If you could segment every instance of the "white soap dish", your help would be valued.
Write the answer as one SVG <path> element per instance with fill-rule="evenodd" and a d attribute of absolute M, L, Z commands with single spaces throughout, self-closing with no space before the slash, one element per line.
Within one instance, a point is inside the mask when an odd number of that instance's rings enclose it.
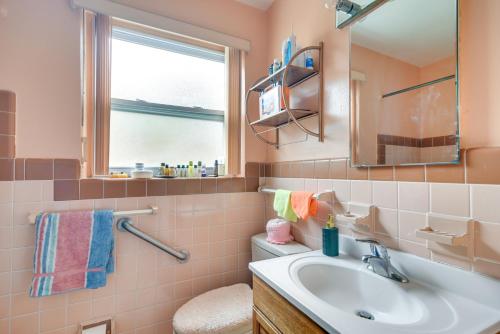
<path fill-rule="evenodd" d="M 435 242 L 446 245 L 451 246 L 466 246 L 469 242 L 469 238 L 468 234 L 456 235 L 456 234 L 428 229 L 420 229 L 415 232 L 416 237 L 422 239 Z"/>
<path fill-rule="evenodd" d="M 357 203 L 348 202 L 348 211 L 344 213 L 336 215 L 336 221 L 347 225 L 351 229 L 355 231 L 367 233 L 372 231 L 372 219 L 375 206 Z"/>

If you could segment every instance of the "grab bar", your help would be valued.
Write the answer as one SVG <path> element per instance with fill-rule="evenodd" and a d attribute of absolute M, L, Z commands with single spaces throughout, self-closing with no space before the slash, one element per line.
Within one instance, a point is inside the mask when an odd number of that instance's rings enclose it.
<path fill-rule="evenodd" d="M 129 218 L 126 217 L 118 219 L 117 223 L 117 227 L 119 231 L 126 231 L 139 238 L 145 241 L 174 257 L 181 263 L 186 263 L 189 259 L 190 255 L 188 251 L 184 250 L 177 250 L 153 238 L 139 229 L 135 227 L 132 223 Z"/>

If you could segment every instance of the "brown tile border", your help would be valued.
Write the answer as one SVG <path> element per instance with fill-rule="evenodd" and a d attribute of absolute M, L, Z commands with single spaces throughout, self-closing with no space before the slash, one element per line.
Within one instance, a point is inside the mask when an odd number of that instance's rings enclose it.
<path fill-rule="evenodd" d="M 71 200 L 80 200 L 79 193 L 79 180 L 54 180 L 54 201 Z"/>
<path fill-rule="evenodd" d="M 258 190 L 260 176 L 271 176 L 293 178 L 372 180 L 416 182 L 500 184 L 500 147 L 486 147 L 461 151 L 461 164 L 411 166 L 351 167 L 347 158 L 322 159 L 316 160 L 270 163 L 249 162 L 246 166 L 247 177 L 228 177 L 188 179 L 190 178 L 138 180 L 128 179 L 78 179 L 79 161 L 75 159 L 0 159 L 0 181 L 25 180 L 39 180 L 54 179 L 54 199 L 59 200 L 90 199 L 132 197 L 176 195 L 247 192 L 254 192 Z"/>
<path fill-rule="evenodd" d="M 121 198 L 126 197 L 127 191 L 126 192 L 127 180 L 125 179 L 105 179 L 103 182 L 104 187 L 103 188 L 103 197 L 106 198 Z"/>
<path fill-rule="evenodd" d="M 15 176 L 14 168 L 15 170 L 14 163 L 14 159 L 0 159 L 0 181 L 10 181 L 14 180 L 14 174 Z"/>
<path fill-rule="evenodd" d="M 0 158 L 6 158 L 13 159 L 15 156 L 15 136 L 11 135 L 4 135 L 0 134 Z"/>
<path fill-rule="evenodd" d="M 25 180 L 25 159 L 20 158 L 16 158 L 15 161 L 15 180 Z"/>
<path fill-rule="evenodd" d="M 126 196 L 124 197 L 145 197 L 147 193 L 147 180 L 142 179 L 127 179 L 126 188 Z"/>
<path fill-rule="evenodd" d="M 4 90 L 0 90 L 0 111 L 16 113 L 16 94 L 13 92 Z"/>
<path fill-rule="evenodd" d="M 80 179 L 80 161 L 76 159 L 54 159 L 54 179 Z"/>
<path fill-rule="evenodd" d="M 25 159 L 25 180 L 54 180 L 54 159 Z"/>
<path fill-rule="evenodd" d="M 0 111 L 0 134 L 7 135 L 15 135 L 15 113 L 10 112 Z"/>
<path fill-rule="evenodd" d="M 79 199 L 99 199 L 103 198 L 103 189 L 104 187 L 103 180 L 99 179 L 81 179 L 80 182 L 80 188 Z"/>
<path fill-rule="evenodd" d="M 147 196 L 162 196 L 166 195 L 166 180 L 162 179 L 149 179 L 146 184 Z"/>
<path fill-rule="evenodd" d="M 13 92 L 4 90 L 0 90 L 0 158 L 15 159 L 15 137 L 16 129 L 15 125 L 16 99 L 16 94 Z M 2 178 L 9 176 L 5 170 L 4 172 Z"/>

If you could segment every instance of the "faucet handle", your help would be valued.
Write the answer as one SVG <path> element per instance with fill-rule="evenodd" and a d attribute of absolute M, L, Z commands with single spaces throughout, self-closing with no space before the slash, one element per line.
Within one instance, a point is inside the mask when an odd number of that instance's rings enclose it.
<path fill-rule="evenodd" d="M 354 239 L 358 242 L 368 243 L 369 244 L 372 255 L 377 257 L 381 257 L 385 259 L 389 259 L 389 256 L 386 248 L 382 243 L 377 240 L 367 238 L 369 239 Z"/>
<path fill-rule="evenodd" d="M 360 239 L 356 238 L 355 241 L 360 242 L 367 243 L 371 244 L 380 245 L 380 242 L 378 240 L 372 239 Z"/>

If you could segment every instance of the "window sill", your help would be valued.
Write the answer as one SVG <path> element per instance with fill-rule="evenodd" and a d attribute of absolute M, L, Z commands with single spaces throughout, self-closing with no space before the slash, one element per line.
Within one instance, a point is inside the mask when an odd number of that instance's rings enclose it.
<path fill-rule="evenodd" d="M 186 178 L 162 179 L 164 178 L 143 179 L 100 177 L 76 180 L 54 180 L 54 197 L 55 201 L 94 199 L 136 197 L 159 196 L 169 196 L 203 194 L 248 192 L 256 192 L 259 185 L 259 177 L 239 177 L 224 176 L 220 177 Z"/>

